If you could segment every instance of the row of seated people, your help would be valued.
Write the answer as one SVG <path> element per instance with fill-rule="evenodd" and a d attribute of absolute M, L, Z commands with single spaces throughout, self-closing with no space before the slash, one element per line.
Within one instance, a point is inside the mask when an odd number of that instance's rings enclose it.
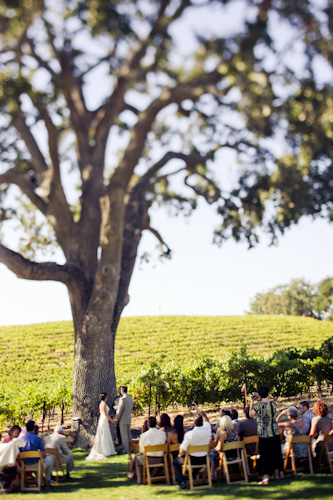
<path fill-rule="evenodd" d="M 55 483 L 52 477 L 52 471 L 55 465 L 55 457 L 46 453 L 47 448 L 57 448 L 60 456 L 61 462 L 67 466 L 67 471 L 66 478 L 70 480 L 70 473 L 74 468 L 74 462 L 73 455 L 68 448 L 64 431 L 61 425 L 56 426 L 53 433 L 49 435 L 45 438 L 45 445 L 42 439 L 38 434 L 38 427 L 33 420 L 28 421 L 22 430 L 20 426 L 14 425 L 8 432 L 8 436 L 1 442 L 10 446 L 16 439 L 20 439 L 20 445 L 23 444 L 19 448 L 20 452 L 31 451 L 36 451 L 40 450 L 42 455 L 46 474 L 46 478 L 49 484 Z M 18 458 L 16 464 L 11 466 L 5 466 L 0 473 L 0 481 L 4 489 L 10 489 L 13 482 L 17 475 L 21 475 L 21 468 Z M 35 463 L 37 459 L 31 458 L 27 458 L 24 463 Z M 5 451 L 4 446 L 1 450 Z"/>
<path fill-rule="evenodd" d="M 257 423 L 256 418 L 250 418 L 249 406 L 244 409 L 245 419 L 239 419 L 237 411 L 222 407 L 221 418 L 217 424 L 211 425 L 206 415 L 194 406 L 199 415 L 194 422 L 194 430 L 184 433 L 183 420 L 182 415 L 177 415 L 172 426 L 168 414 L 162 413 L 158 425 L 155 418 L 151 417 L 145 422 L 139 442 L 139 447 L 142 454 L 145 446 L 159 444 L 180 444 L 180 450 L 175 457 L 173 464 L 177 481 L 181 488 L 187 486 L 180 471 L 184 456 L 189 445 L 200 445 L 209 444 L 213 438 L 217 444 L 210 454 L 212 478 L 216 478 L 216 471 L 219 460 L 219 456 L 223 443 L 241 440 L 245 437 L 257 436 Z M 311 412 L 308 401 L 302 401 L 297 409 L 294 405 L 284 410 L 278 415 L 277 420 L 279 427 L 285 438 L 282 444 L 282 454 L 284 458 L 292 435 L 309 435 L 313 436 L 312 447 L 314 457 L 318 457 L 321 446 L 326 434 L 333 434 L 332 420 L 328 414 L 328 408 L 325 402 L 317 400 Z M 139 454 L 133 461 L 127 477 L 132 479 L 136 475 L 138 483 L 142 484 L 143 462 L 143 456 Z M 307 456 L 307 443 L 300 443 L 294 446 L 294 454 L 296 459 L 301 459 Z M 161 453 L 157 452 L 149 457 L 150 463 L 159 462 Z M 205 462 L 205 453 L 197 453 L 194 462 Z M 255 451 L 255 444 L 246 445 L 248 455 L 253 455 Z M 234 451 L 229 451 L 227 459 L 232 459 Z"/>

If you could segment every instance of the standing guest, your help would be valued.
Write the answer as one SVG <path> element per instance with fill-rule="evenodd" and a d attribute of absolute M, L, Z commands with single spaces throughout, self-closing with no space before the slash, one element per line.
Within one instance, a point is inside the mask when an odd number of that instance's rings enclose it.
<path fill-rule="evenodd" d="M 310 434 L 313 438 L 312 444 L 314 457 L 318 457 L 323 442 L 326 435 L 330 433 L 332 429 L 332 419 L 328 415 L 328 408 L 325 402 L 320 400 L 314 404 L 313 409 L 315 416 L 312 420 Z M 329 441 L 328 445 L 330 451 L 333 451 L 333 443 Z"/>
<path fill-rule="evenodd" d="M 257 432 L 259 439 L 259 451 L 260 455 L 259 466 L 261 473 L 263 476 L 259 484 L 265 485 L 269 484 L 269 475 L 274 472 L 275 479 L 279 479 L 279 472 L 283 470 L 283 465 L 280 442 L 280 431 L 276 419 L 277 410 L 275 401 L 271 400 L 269 393 L 269 388 L 265 385 L 261 385 L 258 389 L 258 393 L 251 396 L 250 415 L 251 419 L 256 416 L 257 420 Z M 254 400 L 258 401 L 254 404 Z"/>
<path fill-rule="evenodd" d="M 178 456 L 174 459 L 173 463 L 176 479 L 180 489 L 185 489 L 187 486 L 182 471 L 182 466 L 184 463 L 184 459 L 188 446 L 196 446 L 207 445 L 210 443 L 212 430 L 208 419 L 205 413 L 199 410 L 196 404 L 192 404 L 199 414 L 194 421 L 194 428 L 186 433 L 180 447 Z M 207 452 L 196 452 L 191 455 L 191 462 L 195 465 L 205 465 Z M 198 469 L 194 470 L 198 472 Z"/>
<path fill-rule="evenodd" d="M 119 386 L 118 391 L 118 393 L 113 400 L 113 408 L 115 414 L 119 406 L 119 401 L 121 397 L 121 386 Z M 117 425 L 116 428 L 117 444 L 120 445 L 122 444 L 121 440 L 120 429 L 119 425 Z"/>
<path fill-rule="evenodd" d="M 133 408 L 134 403 L 132 397 L 127 394 L 127 386 L 120 386 L 121 397 L 119 400 L 119 405 L 116 414 L 115 419 L 118 423 L 120 431 L 122 446 L 122 452 L 126 455 L 128 452 L 128 442 L 131 441 L 131 429 L 130 431 L 131 423 L 131 416 Z"/>
<path fill-rule="evenodd" d="M 52 483 L 51 479 L 52 469 L 54 465 L 54 461 L 53 457 L 46 455 L 44 445 L 42 439 L 34 433 L 35 422 L 31 420 L 26 423 L 27 434 L 20 439 L 25 442 L 25 446 L 20 448 L 20 452 L 31 451 L 36 451 L 40 450 L 42 455 L 43 460 L 46 471 L 46 478 L 49 483 Z M 33 463 L 37 460 L 33 458 L 27 458 L 29 459 L 25 459 L 25 463 Z"/>
<path fill-rule="evenodd" d="M 309 408 L 309 402 L 307 401 L 302 401 L 299 406 L 299 410 L 302 416 L 302 419 L 306 429 L 306 434 L 309 434 L 311 428 L 311 424 L 312 420 L 315 416 L 315 414 Z"/>
<path fill-rule="evenodd" d="M 298 419 L 298 409 L 294 406 L 292 406 L 287 409 L 282 411 L 278 416 L 276 420 L 280 429 L 284 432 L 285 438 L 285 443 L 281 446 L 283 459 L 285 458 L 292 436 L 306 435 L 306 429 L 305 425 L 303 421 Z M 308 453 L 308 443 L 294 443 L 293 446 L 294 455 L 296 459 L 301 459 L 307 457 Z M 280 422 L 281 417 L 285 415 L 289 418 L 287 422 Z"/>
<path fill-rule="evenodd" d="M 236 409 L 232 409 L 231 412 L 231 417 L 233 428 L 237 435 L 239 431 L 239 427 L 240 421 L 238 418 L 238 412 Z"/>
<path fill-rule="evenodd" d="M 64 430 L 61 425 L 56 425 L 53 434 L 46 437 L 45 444 L 45 448 L 57 448 L 61 459 L 61 462 L 67 466 L 67 471 L 66 478 L 70 480 L 70 473 L 74 468 L 74 459 L 73 455 L 68 448 L 66 438 L 64 434 Z"/>
<path fill-rule="evenodd" d="M 140 435 L 139 443 L 139 447 L 141 455 L 139 455 L 135 458 L 135 462 L 137 481 L 138 485 L 143 483 L 143 459 L 144 447 L 148 446 L 164 444 L 166 443 L 166 433 L 156 427 L 157 423 L 155 417 L 148 417 L 148 431 Z M 163 456 L 163 452 L 150 452 L 148 455 L 148 461 L 150 464 L 159 463 L 161 462 L 161 457 Z M 129 478 L 132 478 L 133 476 L 128 475 Z"/>

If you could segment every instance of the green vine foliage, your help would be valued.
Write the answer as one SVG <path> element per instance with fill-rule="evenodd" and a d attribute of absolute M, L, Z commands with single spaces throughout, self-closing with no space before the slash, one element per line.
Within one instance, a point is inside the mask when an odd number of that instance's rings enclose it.
<path fill-rule="evenodd" d="M 242 399 L 241 386 L 246 382 L 248 394 L 254 392 L 261 383 L 269 385 L 273 397 L 293 397 L 306 392 L 315 385 L 321 390 L 323 384 L 333 387 L 333 337 L 324 342 L 319 349 L 312 348 L 302 351 L 294 348 L 280 349 L 276 351 L 270 357 L 257 358 L 249 354 L 245 346 L 238 351 L 233 351 L 226 359 L 198 358 L 186 364 L 180 365 L 173 362 L 165 366 L 155 363 L 144 368 L 135 378 L 123 375 L 118 377 L 118 383 L 128 385 L 135 402 L 134 411 L 138 414 L 146 412 L 147 408 L 162 410 L 170 406 L 198 404 L 218 404 L 223 401 L 237 401 Z M 71 383 L 66 377 L 43 384 L 39 380 L 25 385 L 0 385 L 0 429 L 7 423 L 25 424 L 27 417 L 39 418 L 45 409 L 49 411 L 56 407 L 70 408 L 72 399 L 72 390 Z"/>

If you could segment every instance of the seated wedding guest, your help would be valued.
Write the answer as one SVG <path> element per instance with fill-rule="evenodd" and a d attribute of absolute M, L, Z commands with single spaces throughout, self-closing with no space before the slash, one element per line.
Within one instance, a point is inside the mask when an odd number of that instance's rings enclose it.
<path fill-rule="evenodd" d="M 257 423 L 256 418 L 251 418 L 249 414 L 249 406 L 244 408 L 245 419 L 240 421 L 239 424 L 238 435 L 240 440 L 243 440 L 244 437 L 257 436 Z M 256 450 L 256 443 L 246 444 L 246 451 L 248 455 L 254 455 Z"/>
<path fill-rule="evenodd" d="M 44 464 L 46 471 L 46 477 L 48 482 L 50 483 L 54 482 L 51 479 L 52 469 L 54 465 L 54 457 L 46 455 L 44 445 L 42 439 L 34 434 L 34 430 L 35 422 L 31 420 L 26 423 L 27 434 L 20 439 L 25 442 L 25 446 L 20 448 L 20 452 L 29 451 L 36 451 L 40 450 L 42 455 Z M 37 459 L 29 458 L 24 460 L 27 463 L 33 463 Z"/>
<path fill-rule="evenodd" d="M 155 417 L 148 417 L 148 431 L 140 435 L 139 442 L 139 447 L 141 455 L 139 455 L 135 458 L 135 462 L 137 481 L 138 485 L 143 483 L 143 454 L 145 446 L 157 445 L 166 443 L 166 433 L 160 429 L 156 427 L 157 422 Z M 150 464 L 159 463 L 161 462 L 161 457 L 163 456 L 163 452 L 150 452 L 148 455 L 148 461 Z"/>
<path fill-rule="evenodd" d="M 309 434 L 311 428 L 311 424 L 312 420 L 315 416 L 315 414 L 309 408 L 309 402 L 307 401 L 302 401 L 299 405 L 299 410 L 301 414 L 302 419 L 306 429 L 306 433 Z"/>
<path fill-rule="evenodd" d="M 318 457 L 325 435 L 329 434 L 333 427 L 332 424 L 332 419 L 328 415 L 328 408 L 325 402 L 320 400 L 314 404 L 313 409 L 315 416 L 312 420 L 310 434 L 313 438 L 312 445 L 314 457 Z M 328 446 L 329 450 L 333 452 L 333 443 L 329 441 Z"/>
<path fill-rule="evenodd" d="M 8 437 L 3 440 L 4 443 L 7 443 L 18 437 L 21 431 L 21 427 L 17 425 L 15 425 L 11 427 L 8 432 Z"/>
<path fill-rule="evenodd" d="M 239 429 L 239 425 L 240 421 L 238 418 L 238 412 L 236 409 L 232 409 L 231 412 L 232 425 L 233 425 L 234 430 L 238 435 Z"/>
<path fill-rule="evenodd" d="M 0 481 L 2 485 L 5 490 L 11 490 L 13 481 L 14 481 L 17 475 L 21 473 L 21 468 L 17 459 L 15 465 L 5 465 L 2 469 L 0 473 Z M 21 431 L 21 426 L 15 425 L 9 429 L 8 433 L 8 437 L 3 440 L 4 445 L 5 444 L 9 443 L 18 437 Z"/>
<path fill-rule="evenodd" d="M 168 435 L 169 432 L 173 430 L 170 419 L 169 415 L 165 413 L 162 413 L 160 416 L 160 420 L 158 426 L 158 428 L 162 430 Z"/>
<path fill-rule="evenodd" d="M 34 431 L 33 431 L 35 435 L 38 435 L 39 433 L 39 426 L 35 424 L 34 429 Z"/>
<path fill-rule="evenodd" d="M 212 450 L 211 455 L 211 472 L 212 478 L 216 479 L 216 469 L 218 465 L 219 461 L 219 454 L 223 447 L 223 443 L 227 443 L 235 441 L 238 441 L 238 436 L 233 426 L 231 418 L 227 415 L 224 415 L 220 420 L 219 427 L 216 434 L 216 445 L 215 450 Z M 226 453 L 228 459 L 237 456 L 237 450 L 231 450 Z"/>
<path fill-rule="evenodd" d="M 21 431 L 18 437 L 21 438 L 27 434 L 27 430 L 25 425 L 21 430 Z"/>
<path fill-rule="evenodd" d="M 45 442 L 45 448 L 57 448 L 61 459 L 61 462 L 67 466 L 67 473 L 66 478 L 70 480 L 70 473 L 74 468 L 74 459 L 73 455 L 68 448 L 66 438 L 64 434 L 64 430 L 61 425 L 56 425 L 53 434 L 46 437 Z"/>
<path fill-rule="evenodd" d="M 207 445 L 210 443 L 212 430 L 208 419 L 204 412 L 200 411 L 195 403 L 193 406 L 199 414 L 194 421 L 194 429 L 185 433 L 183 441 L 180 446 L 178 456 L 173 461 L 173 465 L 177 482 L 180 489 L 184 489 L 187 487 L 185 479 L 182 473 L 182 467 L 187 449 L 190 446 L 196 446 Z M 191 460 L 192 464 L 197 465 L 205 464 L 207 452 L 196 452 L 191 455 Z M 198 468 L 193 470 L 194 475 L 198 473 Z"/>
<path fill-rule="evenodd" d="M 141 430 L 141 434 L 147 431 L 148 429 L 148 419 L 145 419 Z"/>
<path fill-rule="evenodd" d="M 282 457 L 285 458 L 289 445 L 292 436 L 306 435 L 306 428 L 303 421 L 298 418 L 298 409 L 294 406 L 292 406 L 284 410 L 277 416 L 276 421 L 278 423 L 279 429 L 283 431 L 285 438 L 285 443 L 281 444 Z M 294 455 L 296 459 L 301 459 L 307 457 L 308 454 L 307 449 L 307 443 L 294 443 L 293 446 Z M 287 422 L 280 422 L 282 416 L 287 416 L 288 420 Z"/>
<path fill-rule="evenodd" d="M 221 410 L 221 417 L 225 416 L 229 416 L 231 419 L 231 412 L 229 408 L 227 407 L 222 407 Z M 216 434 L 220 424 L 220 419 L 217 423 L 212 426 L 213 433 Z"/>
<path fill-rule="evenodd" d="M 167 443 L 170 444 L 179 444 L 183 442 L 184 435 L 183 416 L 181 415 L 177 415 L 174 420 L 174 423 L 173 430 L 168 433 L 167 436 Z M 173 452 L 174 457 L 175 459 L 178 454 L 178 450 L 177 450 Z"/>

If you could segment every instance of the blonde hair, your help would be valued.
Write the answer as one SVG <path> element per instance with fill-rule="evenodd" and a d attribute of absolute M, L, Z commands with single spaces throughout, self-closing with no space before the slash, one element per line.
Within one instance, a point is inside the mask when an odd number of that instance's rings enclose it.
<path fill-rule="evenodd" d="M 225 415 L 220 419 L 219 424 L 221 431 L 224 431 L 228 433 L 232 431 L 233 429 L 232 418 L 231 420 L 230 416 Z"/>

